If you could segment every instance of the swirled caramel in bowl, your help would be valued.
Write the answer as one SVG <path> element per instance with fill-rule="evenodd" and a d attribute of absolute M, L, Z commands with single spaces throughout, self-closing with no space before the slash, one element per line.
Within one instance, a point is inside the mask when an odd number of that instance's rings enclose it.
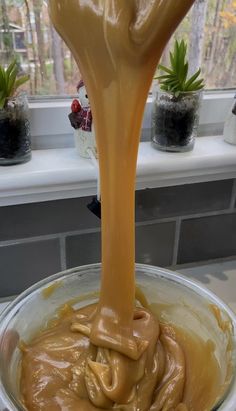
<path fill-rule="evenodd" d="M 138 361 L 112 350 L 92 344 L 89 337 L 91 326 L 97 307 L 95 303 L 74 311 L 69 305 L 65 305 L 60 311 L 58 318 L 52 321 L 48 327 L 37 335 L 29 345 L 22 345 L 23 358 L 22 367 L 21 389 L 27 410 L 54 411 L 60 410 L 81 411 L 92 411 L 116 409 L 120 411 L 165 411 L 210 411 L 222 392 L 221 371 L 215 356 L 215 345 L 210 339 L 204 340 L 195 333 L 182 327 L 174 326 L 163 322 L 159 323 L 157 313 L 162 308 L 137 306 L 134 311 L 133 330 L 134 336 L 144 339 L 148 343 L 147 348 Z"/>
<path fill-rule="evenodd" d="M 195 0 L 49 0 L 52 22 L 73 53 L 85 82 L 93 114 L 99 158 L 102 206 L 102 272 L 100 296 L 97 306 L 86 307 L 77 312 L 73 312 L 60 319 L 57 325 L 41 334 L 23 352 L 21 387 L 27 410 L 71 410 L 88 411 L 114 408 L 119 410 L 136 411 L 208 411 L 216 400 L 219 383 L 219 372 L 211 344 L 204 346 L 198 352 L 199 339 L 172 327 L 159 324 L 158 319 L 150 310 L 135 306 L 135 278 L 134 203 L 136 164 L 141 125 L 147 96 L 156 66 L 166 43 L 177 26 Z M 198 374 L 199 364 L 207 359 L 209 371 L 207 375 Z M 199 360 L 189 372 L 191 354 Z M 201 381 L 202 390 L 198 390 L 198 377 Z"/>

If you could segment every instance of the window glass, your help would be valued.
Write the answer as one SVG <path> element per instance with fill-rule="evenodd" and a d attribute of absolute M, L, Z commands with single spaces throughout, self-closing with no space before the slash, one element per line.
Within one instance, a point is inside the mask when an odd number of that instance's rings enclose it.
<path fill-rule="evenodd" d="M 22 69 L 30 73 L 31 80 L 27 86 L 29 94 L 36 95 L 62 95 L 75 94 L 78 81 L 80 76 L 72 55 L 53 28 L 48 15 L 47 1 L 39 0 L 0 0 L 0 62 L 6 65 L 13 55 L 17 57 Z M 236 87 L 236 0 L 196 0 L 191 10 L 169 43 L 163 54 L 162 63 L 167 65 L 169 61 L 169 53 L 175 38 L 184 39 L 188 42 L 188 46 L 191 72 L 201 67 L 207 89 L 220 89 Z"/>
<path fill-rule="evenodd" d="M 14 44 L 16 52 L 18 50 L 24 50 L 26 49 L 25 40 L 25 33 L 23 32 L 15 32 L 14 35 Z"/>

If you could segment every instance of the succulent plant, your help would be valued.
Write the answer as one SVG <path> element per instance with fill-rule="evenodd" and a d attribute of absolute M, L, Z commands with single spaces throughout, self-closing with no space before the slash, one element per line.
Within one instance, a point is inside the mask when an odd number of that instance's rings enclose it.
<path fill-rule="evenodd" d="M 18 77 L 17 75 L 18 69 L 16 60 L 13 60 L 11 64 L 5 69 L 4 67 L 0 65 L 0 109 L 2 109 L 6 106 L 7 102 L 7 100 L 15 95 L 16 91 L 18 88 L 29 80 L 29 76 L 27 75 L 22 76 Z"/>
<path fill-rule="evenodd" d="M 155 77 L 155 78 L 159 80 L 161 90 L 173 93 L 177 98 L 181 92 L 191 92 L 201 90 L 204 86 L 204 80 L 201 78 L 199 78 L 201 71 L 200 67 L 190 78 L 189 75 L 189 64 L 186 58 L 187 50 L 187 43 L 183 40 L 179 42 L 176 39 L 174 49 L 170 54 L 170 68 L 159 64 L 158 69 L 165 73 L 165 74 Z"/>

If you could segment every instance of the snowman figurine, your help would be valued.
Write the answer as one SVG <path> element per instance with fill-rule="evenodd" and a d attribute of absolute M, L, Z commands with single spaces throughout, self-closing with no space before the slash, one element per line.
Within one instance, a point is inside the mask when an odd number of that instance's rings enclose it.
<path fill-rule="evenodd" d="M 95 133 L 93 123 L 92 114 L 88 98 L 83 80 L 81 80 L 77 86 L 78 98 L 73 100 L 71 107 L 71 113 L 69 114 L 69 118 L 72 126 L 74 129 L 74 133 L 75 145 L 79 155 L 86 158 L 90 158 L 90 152 L 91 150 L 96 158 L 97 156 L 97 151 L 95 137 Z"/>

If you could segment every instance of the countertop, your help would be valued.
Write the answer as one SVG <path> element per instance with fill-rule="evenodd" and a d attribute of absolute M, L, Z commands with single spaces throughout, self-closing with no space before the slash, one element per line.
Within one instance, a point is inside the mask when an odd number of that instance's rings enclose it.
<path fill-rule="evenodd" d="M 236 313 L 236 259 L 226 261 L 208 264 L 205 264 L 201 266 L 178 269 L 178 272 L 190 278 L 200 282 L 202 284 L 218 296 Z"/>

